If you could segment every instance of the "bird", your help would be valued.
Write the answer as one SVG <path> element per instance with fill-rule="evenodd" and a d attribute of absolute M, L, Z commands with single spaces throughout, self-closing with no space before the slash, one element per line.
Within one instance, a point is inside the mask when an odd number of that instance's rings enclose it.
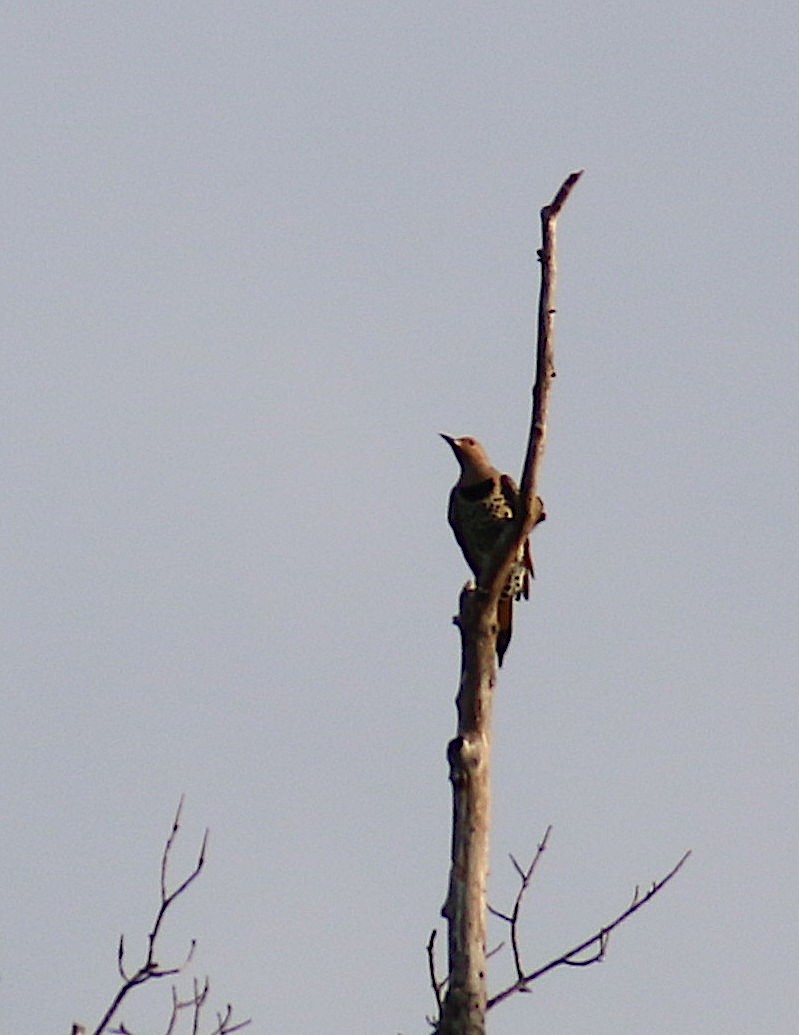
<path fill-rule="evenodd" d="M 448 520 L 466 561 L 479 583 L 485 565 L 503 531 L 518 511 L 520 502 L 518 486 L 510 475 L 501 473 L 491 462 L 485 449 L 477 439 L 467 436 L 455 438 L 442 433 L 441 437 L 450 445 L 460 466 L 460 476 L 449 496 Z M 500 667 L 511 640 L 514 600 L 529 597 L 530 580 L 534 575 L 529 538 L 520 546 L 507 583 L 498 601 L 498 632 L 496 649 Z"/>

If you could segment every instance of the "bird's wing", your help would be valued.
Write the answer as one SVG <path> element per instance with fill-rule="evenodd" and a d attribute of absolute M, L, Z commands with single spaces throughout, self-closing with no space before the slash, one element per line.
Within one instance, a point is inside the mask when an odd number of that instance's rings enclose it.
<path fill-rule="evenodd" d="M 500 483 L 502 492 L 514 516 L 516 515 L 519 504 L 519 491 L 514 479 L 509 474 L 502 474 L 500 478 Z"/>
<path fill-rule="evenodd" d="M 503 474 L 500 480 L 501 488 L 506 501 L 515 518 L 520 504 L 519 491 L 514 479 L 509 474 Z M 524 541 L 522 563 L 529 577 L 535 578 L 529 537 Z M 525 577 L 522 594 L 526 600 L 529 594 L 529 578 Z"/>
<path fill-rule="evenodd" d="M 456 485 L 450 493 L 448 511 L 448 520 L 457 542 L 460 547 L 466 561 L 477 579 L 480 575 L 480 558 L 471 551 L 466 539 L 462 533 L 462 522 L 459 517 L 459 489 Z"/>

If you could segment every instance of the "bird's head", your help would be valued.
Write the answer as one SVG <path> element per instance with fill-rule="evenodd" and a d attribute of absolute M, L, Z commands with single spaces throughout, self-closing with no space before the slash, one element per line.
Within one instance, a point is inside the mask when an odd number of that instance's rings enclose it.
<path fill-rule="evenodd" d="M 460 484 L 465 485 L 476 484 L 493 476 L 495 471 L 483 446 L 477 439 L 467 436 L 455 438 L 442 433 L 441 437 L 450 445 L 461 468 L 461 475 Z"/>

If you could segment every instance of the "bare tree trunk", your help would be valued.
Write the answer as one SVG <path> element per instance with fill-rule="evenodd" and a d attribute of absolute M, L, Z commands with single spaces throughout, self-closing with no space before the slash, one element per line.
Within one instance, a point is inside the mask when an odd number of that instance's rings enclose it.
<path fill-rule="evenodd" d="M 496 680 L 497 604 L 519 549 L 535 525 L 543 518 L 543 507 L 535 491 L 546 436 L 549 384 L 554 376 L 553 341 L 555 274 L 555 225 L 558 214 L 580 173 L 568 176 L 552 203 L 541 212 L 543 239 L 541 252 L 542 276 L 539 306 L 537 357 L 531 426 L 520 491 L 521 509 L 499 541 L 476 588 L 466 588 L 461 595 L 458 623 L 462 639 L 461 679 L 456 702 L 458 715 L 457 734 L 447 748 L 453 794 L 453 825 L 449 889 L 442 913 L 448 923 L 449 971 L 446 996 L 442 1005 L 438 1035 L 484 1035 L 487 1000 L 486 969 L 486 890 L 489 860 L 491 721 Z"/>
<path fill-rule="evenodd" d="M 480 1035 L 484 1032 L 487 995 L 485 965 L 486 931 L 486 891 L 489 855 L 491 716 L 496 675 L 496 600 L 491 613 L 475 607 L 477 594 L 466 590 L 461 598 L 462 672 L 457 700 L 458 720 L 457 736 L 449 743 L 448 756 L 453 794 L 453 827 L 451 865 L 448 895 L 442 912 L 448 923 L 449 985 L 442 1013 L 440 1035 Z"/>

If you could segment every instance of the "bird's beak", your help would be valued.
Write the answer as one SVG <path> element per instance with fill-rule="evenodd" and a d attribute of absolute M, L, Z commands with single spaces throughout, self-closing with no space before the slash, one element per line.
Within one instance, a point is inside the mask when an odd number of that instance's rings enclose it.
<path fill-rule="evenodd" d="M 455 447 L 455 440 L 454 438 L 443 433 L 439 433 L 442 438 L 454 449 Z"/>

